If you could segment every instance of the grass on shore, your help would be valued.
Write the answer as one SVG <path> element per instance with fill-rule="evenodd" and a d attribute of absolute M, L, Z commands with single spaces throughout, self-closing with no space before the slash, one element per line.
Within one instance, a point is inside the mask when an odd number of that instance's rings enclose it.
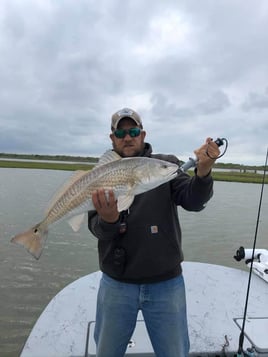
<path fill-rule="evenodd" d="M 0 168 L 12 168 L 35 169 L 63 170 L 67 171 L 84 170 L 89 170 L 95 166 L 91 164 L 79 163 L 48 162 L 30 161 L 12 161 L 0 160 Z M 263 175 L 253 172 L 244 172 L 230 171 L 226 172 L 222 171 L 213 171 L 212 175 L 215 181 L 239 182 L 250 183 L 262 183 L 263 179 Z M 267 185 L 268 181 L 268 177 L 266 177 L 265 182 Z M 193 174 L 193 171 L 189 171 L 190 175 Z"/>
<path fill-rule="evenodd" d="M 212 174 L 214 181 L 236 182 L 245 183 L 256 183 L 261 184 L 263 181 L 263 175 L 261 174 L 256 173 L 252 172 L 242 172 L 230 171 L 226 172 L 220 171 L 222 172 L 214 171 L 212 169 Z M 268 184 L 268 177 L 266 177 L 265 180 L 265 184 Z M 193 171 L 191 170 L 187 172 L 191 175 L 193 175 Z"/>
<path fill-rule="evenodd" d="M 12 161 L 0 160 L 0 167 L 3 168 L 13 168 L 34 169 L 39 169 L 60 170 L 71 171 L 80 170 L 89 170 L 91 169 L 95 166 L 91 164 L 79 163 L 52 162 L 26 161 Z"/>
<path fill-rule="evenodd" d="M 225 181 L 232 182 L 253 183 L 259 183 L 259 184 L 263 182 L 263 174 L 260 174 L 252 172 L 233 172 L 235 171 L 227 172 L 214 172 L 216 171 L 212 172 L 212 175 L 215 181 Z M 266 175 L 265 180 L 265 184 L 268 184 L 268 178 Z"/>

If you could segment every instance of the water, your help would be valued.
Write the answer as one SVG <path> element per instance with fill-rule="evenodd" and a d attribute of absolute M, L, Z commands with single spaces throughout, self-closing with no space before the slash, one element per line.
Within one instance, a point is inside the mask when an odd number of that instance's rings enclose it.
<path fill-rule="evenodd" d="M 34 323 L 51 298 L 65 286 L 77 278 L 94 271 L 98 269 L 98 261 L 96 240 L 90 235 L 85 223 L 80 232 L 74 234 L 65 221 L 59 223 L 51 227 L 48 240 L 44 251 L 39 261 L 35 260 L 21 247 L 10 243 L 10 238 L 17 233 L 40 221 L 51 196 L 71 173 L 62 171 L 10 169 L 0 169 L 0 357 L 17 357 Z M 236 250 L 240 245 L 251 247 L 254 235 L 261 187 L 255 184 L 250 184 L 215 182 L 214 196 L 204 211 L 196 213 L 188 212 L 179 209 L 183 234 L 183 249 L 186 260 L 214 263 L 233 267 L 244 268 L 242 264 L 234 261 L 233 256 Z M 268 248 L 268 220 L 266 219 L 268 211 L 267 184 L 264 193 L 259 229 L 257 247 L 262 248 Z"/>

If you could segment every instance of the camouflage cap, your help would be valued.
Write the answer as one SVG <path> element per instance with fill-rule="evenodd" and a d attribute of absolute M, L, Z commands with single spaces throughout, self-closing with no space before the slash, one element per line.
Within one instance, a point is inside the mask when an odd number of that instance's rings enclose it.
<path fill-rule="evenodd" d="M 127 108 L 123 108 L 112 115 L 111 122 L 111 129 L 113 130 L 117 129 L 119 123 L 121 119 L 126 118 L 126 117 L 132 119 L 136 124 L 138 126 L 142 129 L 143 127 L 141 119 L 138 113 L 131 109 Z"/>

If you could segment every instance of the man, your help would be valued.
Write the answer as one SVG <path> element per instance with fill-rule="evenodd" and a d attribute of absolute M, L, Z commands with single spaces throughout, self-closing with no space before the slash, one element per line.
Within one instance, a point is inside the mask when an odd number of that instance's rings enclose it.
<path fill-rule="evenodd" d="M 157 357 L 186 357 L 189 352 L 189 344 L 186 311 L 185 291 L 181 265 L 183 258 L 181 247 L 181 232 L 177 212 L 178 204 L 188 211 L 201 211 L 212 195 L 213 181 L 210 174 L 212 166 L 219 153 L 218 147 L 211 139 L 207 139 L 205 144 L 195 151 L 198 161 L 193 178 L 179 170 L 178 175 L 175 179 L 152 190 L 136 196 L 128 211 L 119 213 L 113 191 L 106 194 L 103 189 L 93 193 L 92 198 L 96 211 L 89 211 L 89 229 L 98 239 L 98 246 L 100 267 L 103 273 L 98 294 L 95 333 L 94 332 L 98 357 L 123 357 L 135 327 L 138 311 L 141 310 L 151 342 Z M 179 164 L 179 160 L 173 155 L 152 154 L 152 146 L 144 141 L 146 136 L 140 116 L 132 109 L 124 108 L 112 116 L 110 137 L 113 145 L 113 150 L 122 157 L 146 156 L 161 159 Z"/>

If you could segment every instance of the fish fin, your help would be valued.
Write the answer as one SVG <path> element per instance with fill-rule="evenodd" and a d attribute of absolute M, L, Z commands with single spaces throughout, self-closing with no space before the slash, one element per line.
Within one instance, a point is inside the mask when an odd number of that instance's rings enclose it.
<path fill-rule="evenodd" d="M 11 239 L 11 242 L 24 246 L 24 248 L 38 260 L 40 258 L 46 239 L 47 239 L 48 231 L 46 227 L 44 228 L 41 224 L 37 224 L 29 230 L 25 232 L 19 234 L 15 236 Z"/>
<path fill-rule="evenodd" d="M 84 213 L 71 217 L 68 221 L 69 225 L 70 225 L 74 232 L 78 232 L 82 224 L 85 217 L 85 213 Z"/>
<path fill-rule="evenodd" d="M 134 200 L 134 198 L 135 196 L 131 194 L 126 194 L 128 195 L 122 195 L 118 197 L 117 204 L 118 211 L 120 212 L 124 210 L 126 210 L 130 207 Z"/>
<path fill-rule="evenodd" d="M 57 200 L 62 196 L 67 189 L 84 175 L 89 171 L 77 170 L 66 180 L 60 188 L 54 195 L 50 200 L 46 210 L 45 213 L 47 216 L 50 210 L 54 205 Z"/>
<path fill-rule="evenodd" d="M 122 159 L 122 157 L 114 151 L 112 150 L 108 150 L 101 156 L 96 166 L 94 167 L 96 167 L 107 164 L 111 162 L 116 161 Z"/>

